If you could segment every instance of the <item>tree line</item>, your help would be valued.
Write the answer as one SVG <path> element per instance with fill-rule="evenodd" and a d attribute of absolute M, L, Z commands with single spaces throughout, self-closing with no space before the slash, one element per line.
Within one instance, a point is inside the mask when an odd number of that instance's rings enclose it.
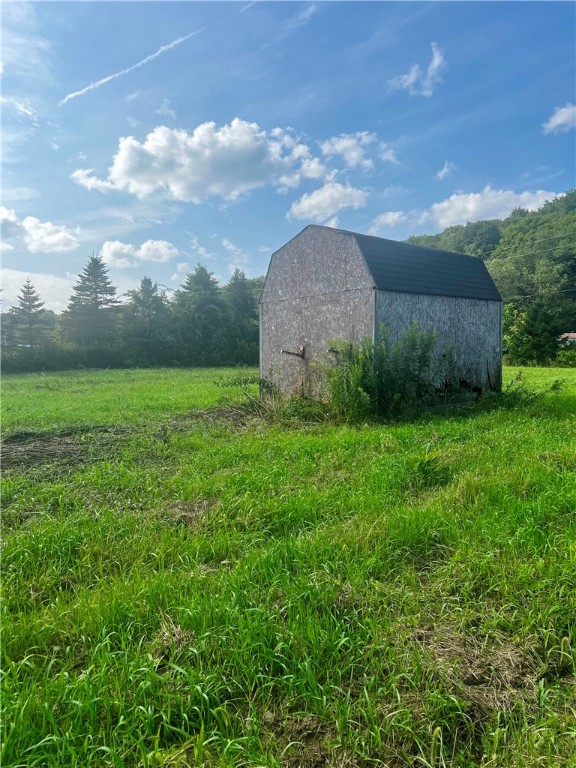
<path fill-rule="evenodd" d="M 43 301 L 29 279 L 22 287 L 17 304 L 2 314 L 2 365 L 5 372 L 79 367 L 114 367 L 250 365 L 258 364 L 258 299 L 264 277 L 249 279 L 238 269 L 224 286 L 200 263 L 186 277 L 182 286 L 170 296 L 148 277 L 142 278 L 138 288 L 127 293 L 122 304 L 101 257 L 93 254 L 79 276 L 66 310 L 60 316 L 44 308 Z M 409 237 L 409 242 L 483 258 L 504 300 L 504 351 L 508 362 L 515 364 L 576 363 L 576 349 L 562 351 L 557 340 L 562 333 L 576 332 L 576 189 L 531 212 L 519 207 L 503 220 L 492 219 L 450 227 L 437 234 Z"/>
<path fill-rule="evenodd" d="M 258 298 L 264 278 L 249 279 L 238 268 L 225 286 L 221 286 L 205 266 L 199 264 L 186 277 L 181 287 L 171 296 L 149 277 L 143 277 L 137 289 L 127 292 L 122 303 L 109 277 L 108 270 L 100 255 L 92 255 L 79 276 L 65 311 L 59 315 L 44 308 L 44 302 L 29 279 L 23 285 L 16 304 L 2 315 L 2 367 L 5 372 L 64 369 L 74 367 L 122 367 L 256 365 L 259 353 Z"/>

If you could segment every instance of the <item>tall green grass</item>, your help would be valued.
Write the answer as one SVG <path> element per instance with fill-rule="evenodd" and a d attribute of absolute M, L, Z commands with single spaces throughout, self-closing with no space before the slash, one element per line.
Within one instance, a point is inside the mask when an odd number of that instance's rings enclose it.
<path fill-rule="evenodd" d="M 103 391 L 88 372 L 68 378 L 68 387 L 83 389 L 84 424 L 112 424 L 116 430 L 63 435 L 67 416 L 43 390 L 30 387 L 37 377 L 10 378 L 2 406 L 14 417 L 5 433 L 2 576 L 2 766 L 410 766 L 571 766 L 576 752 L 574 685 L 576 602 L 576 377 L 572 372 L 529 369 L 525 379 L 543 388 L 559 375 L 567 380 L 563 391 L 532 402 L 491 403 L 489 408 L 428 414 L 417 421 L 355 426 L 271 424 L 229 407 L 184 417 L 185 412 L 216 405 L 223 394 L 236 403 L 243 386 L 219 387 L 213 371 L 173 380 L 156 372 L 116 372 L 102 372 L 111 390 L 124 393 L 98 411 Z M 34 395 L 27 407 L 14 412 L 16 390 Z M 30 442 L 10 441 L 11 433 L 28 431 Z"/>

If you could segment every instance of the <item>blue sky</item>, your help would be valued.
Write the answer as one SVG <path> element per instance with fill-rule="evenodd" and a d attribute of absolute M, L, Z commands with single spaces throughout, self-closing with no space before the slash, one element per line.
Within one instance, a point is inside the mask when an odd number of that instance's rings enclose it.
<path fill-rule="evenodd" d="M 575 186 L 576 6 L 569 2 L 316 2 L 241 2 L 6 2 L 2 4 L 2 248 L 3 306 L 11 306 L 25 278 L 30 277 L 49 308 L 63 310 L 77 275 L 93 251 L 103 255 L 119 293 L 135 287 L 144 274 L 175 290 L 197 262 L 205 264 L 224 284 L 236 266 L 252 277 L 265 273 L 270 254 L 311 222 L 398 239 L 484 218 L 503 217 L 518 205 L 532 209 Z"/>

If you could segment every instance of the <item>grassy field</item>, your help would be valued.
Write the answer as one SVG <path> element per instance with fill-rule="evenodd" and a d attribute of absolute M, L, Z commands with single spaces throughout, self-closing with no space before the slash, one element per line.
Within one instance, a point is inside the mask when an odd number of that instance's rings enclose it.
<path fill-rule="evenodd" d="M 3 403 L 2 408 L 2 426 L 4 433 L 22 430 L 48 430 L 63 429 L 78 425 L 130 425 L 157 422 L 187 412 L 216 405 L 223 399 L 240 398 L 243 392 L 242 379 L 257 377 L 257 369 L 173 369 L 75 371 L 59 373 L 16 375 L 4 376 L 2 380 Z M 229 386 L 237 381 L 239 386 Z"/>
<path fill-rule="evenodd" d="M 351 426 L 269 422 L 235 405 L 244 395 L 237 371 L 111 371 L 6 377 L 3 383 L 2 728 L 1 766 L 165 768 L 191 766 L 390 766 L 576 767 L 576 371 L 533 369 L 526 371 L 526 383 L 541 386 L 563 377 L 564 390 L 533 401 L 525 397 L 495 398 L 476 407 L 427 414 L 415 421 Z"/>

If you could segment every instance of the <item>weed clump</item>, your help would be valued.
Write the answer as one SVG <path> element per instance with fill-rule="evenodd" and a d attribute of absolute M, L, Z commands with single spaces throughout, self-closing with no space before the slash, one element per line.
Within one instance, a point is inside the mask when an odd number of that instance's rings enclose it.
<path fill-rule="evenodd" d="M 422 330 L 418 323 L 413 322 L 398 341 L 391 345 L 387 330 L 382 326 L 377 342 L 367 339 L 360 343 L 348 342 L 334 342 L 331 351 L 334 356 L 334 363 L 326 368 L 326 381 L 329 401 L 335 413 L 346 420 L 359 421 L 368 418 L 381 418 L 414 410 L 432 402 L 436 395 L 435 381 L 438 377 L 432 363 L 437 341 L 434 332 Z"/>

